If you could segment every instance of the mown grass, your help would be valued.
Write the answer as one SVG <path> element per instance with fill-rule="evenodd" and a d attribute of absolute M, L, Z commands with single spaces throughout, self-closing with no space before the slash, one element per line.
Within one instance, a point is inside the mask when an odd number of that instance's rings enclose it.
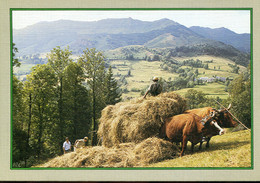
<path fill-rule="evenodd" d="M 229 95 L 228 96 L 228 92 L 225 91 L 225 87 L 224 83 L 208 83 L 205 85 L 197 85 L 193 88 L 192 89 L 194 89 L 198 91 L 200 91 L 206 94 L 206 96 L 211 97 L 218 97 L 222 99 L 227 99 Z M 176 91 L 175 92 L 183 96 L 187 93 L 187 91 L 191 89 L 191 88 L 187 88 Z"/>
<path fill-rule="evenodd" d="M 152 167 L 244 167 L 251 168 L 251 133 L 247 129 L 243 131 L 234 132 L 226 133 L 225 135 L 212 137 L 210 142 L 210 146 L 207 150 L 204 143 L 201 151 L 198 150 L 198 145 L 196 146 L 193 154 L 191 154 L 190 147 L 190 142 L 187 148 L 186 153 L 184 156 L 175 159 L 167 160 L 157 163 L 149 165 Z"/>

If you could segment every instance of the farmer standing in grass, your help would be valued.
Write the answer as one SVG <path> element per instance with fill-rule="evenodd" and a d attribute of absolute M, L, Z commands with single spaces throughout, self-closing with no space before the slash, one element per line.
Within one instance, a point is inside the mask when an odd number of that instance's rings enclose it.
<path fill-rule="evenodd" d="M 145 99 L 148 93 L 151 93 L 152 96 L 156 96 L 160 94 L 162 91 L 162 87 L 160 83 L 158 82 L 159 78 L 155 76 L 154 78 L 153 76 L 153 83 L 150 85 L 143 98 Z"/>
<path fill-rule="evenodd" d="M 71 148 L 71 144 L 68 137 L 66 137 L 66 139 L 64 143 L 63 144 L 63 149 L 65 155 L 67 153 L 70 152 Z"/>

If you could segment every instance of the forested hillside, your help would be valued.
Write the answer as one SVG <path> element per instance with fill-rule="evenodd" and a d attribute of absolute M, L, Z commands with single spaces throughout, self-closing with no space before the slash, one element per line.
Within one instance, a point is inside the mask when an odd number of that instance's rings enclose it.
<path fill-rule="evenodd" d="M 242 34 L 238 34 L 223 27 L 214 29 L 207 28 L 196 26 L 192 26 L 194 27 L 190 27 L 191 30 L 202 36 L 206 38 L 212 39 L 214 40 L 223 42 L 223 43 L 231 45 L 239 50 L 243 52 L 249 53 L 250 51 L 250 42 L 251 42 L 250 38 L 250 34 L 245 34 L 247 33 Z"/>

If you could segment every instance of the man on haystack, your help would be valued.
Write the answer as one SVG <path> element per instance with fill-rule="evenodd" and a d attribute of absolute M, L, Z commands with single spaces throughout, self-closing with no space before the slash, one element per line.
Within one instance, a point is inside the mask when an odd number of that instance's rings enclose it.
<path fill-rule="evenodd" d="M 156 96 L 159 95 L 162 91 L 162 87 L 160 83 L 158 82 L 159 78 L 155 76 L 154 78 L 153 76 L 153 83 L 150 85 L 143 98 L 144 98 L 144 100 L 149 92 L 152 96 Z"/>
<path fill-rule="evenodd" d="M 75 152 L 77 148 L 82 148 L 86 146 L 87 146 L 88 137 L 84 137 L 84 139 L 77 139 L 74 144 L 74 150 Z"/>

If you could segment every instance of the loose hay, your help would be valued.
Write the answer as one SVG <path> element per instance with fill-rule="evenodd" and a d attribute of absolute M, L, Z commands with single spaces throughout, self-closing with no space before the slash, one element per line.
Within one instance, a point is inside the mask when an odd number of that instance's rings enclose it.
<path fill-rule="evenodd" d="M 117 144 L 129 142 L 139 143 L 145 139 L 158 135 L 159 131 L 164 119 L 184 112 L 186 107 L 186 101 L 179 95 L 173 92 L 168 93 L 163 93 L 156 97 L 147 97 L 147 99 L 140 98 L 131 100 L 127 102 L 121 102 L 114 105 L 107 106 L 102 112 L 102 115 L 100 121 L 98 133 L 99 136 L 102 140 L 102 144 L 107 147 L 111 147 Z"/>
<path fill-rule="evenodd" d="M 37 167 L 143 167 L 151 163 L 153 163 L 167 159 L 173 158 L 179 154 L 179 148 L 175 145 L 167 141 L 154 137 L 153 138 L 149 138 L 138 144 L 132 143 L 125 143 L 119 144 L 113 148 L 109 148 L 102 146 L 88 147 L 81 149 L 76 152 L 69 153 L 55 158 L 52 160 Z"/>
<path fill-rule="evenodd" d="M 149 164 L 168 159 L 173 158 L 179 154 L 179 148 L 175 145 L 167 141 L 154 137 L 159 134 L 160 128 L 165 118 L 180 114 L 184 112 L 186 107 L 186 100 L 174 92 L 169 93 L 163 93 L 156 97 L 147 97 L 147 99 L 139 98 L 131 100 L 127 102 L 121 102 L 114 105 L 107 106 L 102 112 L 98 133 L 100 139 L 102 139 L 102 146 L 88 147 L 55 158 L 39 167 L 143 167 Z"/>

